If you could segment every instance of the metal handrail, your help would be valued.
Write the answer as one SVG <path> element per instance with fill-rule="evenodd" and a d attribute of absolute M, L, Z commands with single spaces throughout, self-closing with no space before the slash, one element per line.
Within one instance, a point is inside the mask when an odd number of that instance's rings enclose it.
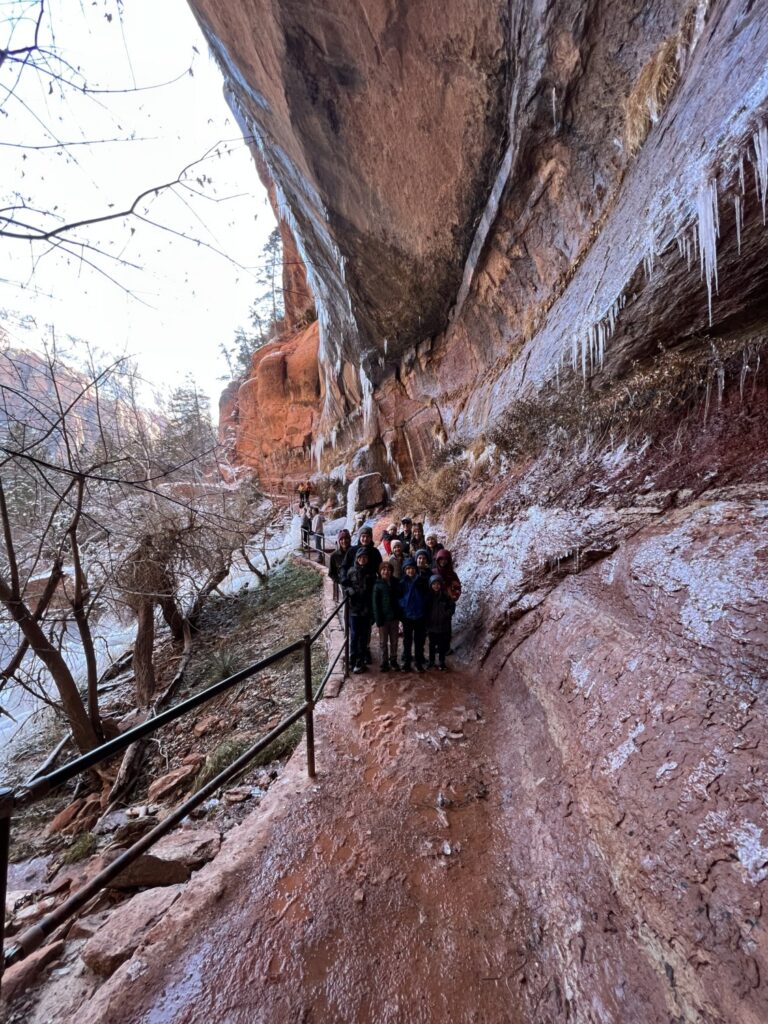
<path fill-rule="evenodd" d="M 344 678 L 349 673 L 349 626 L 348 603 L 345 597 L 317 630 L 159 714 L 58 769 L 17 789 L 0 788 L 0 905 L 4 910 L 0 922 L 0 982 L 4 969 L 22 960 L 113 879 L 222 785 L 237 775 L 262 751 L 301 718 L 305 718 L 307 769 L 310 778 L 315 778 L 314 710 L 339 659 L 344 655 Z M 67 781 L 108 759 L 138 740 L 195 709 L 277 661 L 299 650 L 303 651 L 304 701 L 276 726 L 166 817 L 57 908 L 16 937 L 7 952 L 3 949 L 5 918 L 4 912 L 10 845 L 10 827 L 14 811 L 37 802 Z M 312 690 L 311 648 L 314 643 L 343 608 L 344 612 L 344 641 L 316 691 Z"/>

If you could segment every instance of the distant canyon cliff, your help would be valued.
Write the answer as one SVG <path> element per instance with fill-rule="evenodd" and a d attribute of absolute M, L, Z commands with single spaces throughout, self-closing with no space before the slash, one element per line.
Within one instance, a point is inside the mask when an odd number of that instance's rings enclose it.
<path fill-rule="evenodd" d="M 241 462 L 253 466 L 269 488 L 287 489 L 314 467 L 339 477 L 380 470 L 414 511 L 438 517 L 456 547 L 465 588 L 457 623 L 465 647 L 491 679 L 540 707 L 563 783 L 563 819 L 538 823 L 531 856 L 535 876 L 515 879 L 520 898 L 543 909 L 542 951 L 567 982 L 530 1011 L 530 1020 L 760 1022 L 768 1019 L 768 937 L 763 909 L 768 875 L 767 638 L 768 362 L 768 10 L 752 0 L 619 2 L 428 0 L 334 1 L 310 6 L 290 0 L 190 0 L 225 75 L 230 103 L 256 151 L 291 257 L 286 333 L 256 354 L 249 377 L 227 389 L 222 418 Z M 571 813 L 579 813 L 608 870 L 605 885 L 578 878 L 568 891 L 548 880 Z M 624 1004 L 615 964 L 589 964 L 590 934 L 615 928 L 620 970 L 648 999 Z M 313 303 L 318 321 L 301 319 Z"/>

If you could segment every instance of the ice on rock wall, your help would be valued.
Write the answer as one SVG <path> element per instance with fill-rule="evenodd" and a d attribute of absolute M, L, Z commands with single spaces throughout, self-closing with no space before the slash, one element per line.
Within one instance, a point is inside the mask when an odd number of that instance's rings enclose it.
<path fill-rule="evenodd" d="M 712 324 L 712 287 L 713 281 L 716 292 L 718 287 L 717 270 L 717 238 L 719 234 L 719 219 L 716 181 L 712 180 L 705 185 L 698 192 L 696 204 L 701 273 L 706 282 L 708 299 L 709 323 Z"/>
<path fill-rule="evenodd" d="M 755 172 L 758 194 L 762 212 L 762 219 L 764 226 L 766 222 L 766 200 L 768 193 L 768 127 L 764 123 L 753 136 L 753 144 L 755 152 Z"/>

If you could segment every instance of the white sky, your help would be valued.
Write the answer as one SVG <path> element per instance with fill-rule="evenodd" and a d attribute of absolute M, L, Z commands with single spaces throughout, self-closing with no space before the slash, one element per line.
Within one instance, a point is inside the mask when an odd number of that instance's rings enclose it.
<path fill-rule="evenodd" d="M 130 218 L 87 229 L 77 237 L 113 256 L 136 264 L 137 270 L 86 250 L 84 254 L 112 276 L 130 295 L 81 262 L 78 255 L 52 250 L 45 244 L 0 239 L 0 320 L 14 344 L 32 348 L 52 323 L 58 334 L 75 336 L 110 354 L 135 353 L 143 375 L 155 386 L 173 386 L 189 371 L 211 396 L 214 412 L 226 369 L 218 344 L 231 342 L 236 327 L 248 324 L 248 310 L 257 290 L 253 280 L 258 254 L 275 222 L 246 145 L 222 96 L 222 79 L 185 0 L 129 0 L 120 19 L 118 0 L 48 0 L 40 41 L 50 44 L 52 23 L 57 54 L 82 73 L 88 88 L 117 89 L 155 85 L 183 75 L 175 84 L 136 93 L 87 96 L 38 73 L 34 67 L 5 64 L 0 70 L 0 189 L 3 208 L 18 202 L 17 192 L 28 206 L 60 215 L 63 223 L 125 209 L 142 190 L 176 178 L 182 168 L 225 139 L 220 153 L 197 165 L 191 178 L 205 174 L 204 197 L 178 189 L 148 198 L 149 217 L 225 252 L 234 263 L 206 248 Z M 37 16 L 37 2 L 0 3 L 0 46 L 7 46 L 10 13 Z M 131 137 L 138 140 L 29 151 L 6 145 L 38 146 L 85 140 Z M 10 47 L 27 46 L 32 31 L 29 23 L 16 29 Z M 15 215 L 37 226 L 54 227 L 48 219 L 27 210 Z M 76 73 L 50 61 L 50 67 L 82 83 Z M 33 316 L 37 329 L 25 330 L 18 320 Z M 183 74 L 192 63 L 193 75 Z"/>

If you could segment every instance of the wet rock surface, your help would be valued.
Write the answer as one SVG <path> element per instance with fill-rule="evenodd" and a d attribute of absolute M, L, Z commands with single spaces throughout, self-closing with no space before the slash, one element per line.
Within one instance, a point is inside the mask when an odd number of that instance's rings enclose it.
<path fill-rule="evenodd" d="M 368 678 L 347 683 L 342 699 L 327 704 L 318 724 L 320 773 L 316 786 L 305 780 L 300 756 L 265 802 L 266 819 L 253 818 L 229 837 L 223 853 L 170 909 L 162 930 L 119 969 L 77 1015 L 81 1021 L 338 1020 L 556 1021 L 580 1007 L 604 1020 L 667 1021 L 668 983 L 652 962 L 635 951 L 633 927 L 576 804 L 563 799 L 560 758 L 548 735 L 541 707 L 530 695 L 512 705 L 500 688 L 481 683 L 472 673 Z"/>

